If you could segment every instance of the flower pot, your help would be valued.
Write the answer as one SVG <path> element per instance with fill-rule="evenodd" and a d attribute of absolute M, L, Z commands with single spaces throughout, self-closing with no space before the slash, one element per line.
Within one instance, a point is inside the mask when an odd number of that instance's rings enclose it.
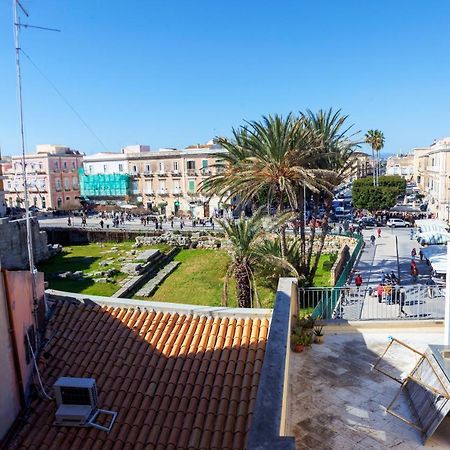
<path fill-rule="evenodd" d="M 314 339 L 314 342 L 317 344 L 323 344 L 324 342 L 324 336 L 322 335 L 318 336 L 316 335 Z"/>
<path fill-rule="evenodd" d="M 296 344 L 294 347 L 294 351 L 295 353 L 299 353 L 303 351 L 304 349 L 304 345 L 302 344 Z"/>

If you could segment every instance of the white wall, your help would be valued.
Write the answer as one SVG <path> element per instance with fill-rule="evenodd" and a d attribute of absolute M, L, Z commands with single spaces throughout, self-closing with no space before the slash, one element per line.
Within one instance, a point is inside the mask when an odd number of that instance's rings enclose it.
<path fill-rule="evenodd" d="M 84 159 L 83 163 L 83 167 L 87 175 L 92 174 L 110 174 L 119 173 L 128 174 L 128 163 L 127 158 L 117 154 L 115 158 L 101 160 L 100 158 L 90 161 L 89 157 Z M 120 166 L 122 166 L 122 170 L 120 170 Z M 90 157 L 93 159 L 95 157 Z"/>

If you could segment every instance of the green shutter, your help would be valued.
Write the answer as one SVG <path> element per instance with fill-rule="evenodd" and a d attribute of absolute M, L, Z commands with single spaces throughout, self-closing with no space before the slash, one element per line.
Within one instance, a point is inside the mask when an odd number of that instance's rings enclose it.
<path fill-rule="evenodd" d="M 190 192 L 194 192 L 195 190 L 195 180 L 189 180 L 189 190 Z"/>

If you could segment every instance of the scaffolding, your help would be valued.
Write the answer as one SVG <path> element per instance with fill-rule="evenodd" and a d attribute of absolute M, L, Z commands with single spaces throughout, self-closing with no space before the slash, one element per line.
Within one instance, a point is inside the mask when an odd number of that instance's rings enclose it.
<path fill-rule="evenodd" d="M 124 197 L 130 194 L 130 176 L 126 174 L 98 174 L 90 175 L 85 173 L 83 169 L 79 169 L 80 195 L 86 198 L 93 198 L 97 197 L 106 198 L 111 198 Z"/>

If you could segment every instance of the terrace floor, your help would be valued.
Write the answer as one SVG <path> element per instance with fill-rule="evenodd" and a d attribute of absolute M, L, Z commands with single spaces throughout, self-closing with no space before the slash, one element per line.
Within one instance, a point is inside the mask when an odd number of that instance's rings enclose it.
<path fill-rule="evenodd" d="M 388 336 L 392 336 L 412 346 L 420 351 L 424 351 L 428 344 L 442 344 L 442 328 L 436 327 L 414 329 L 396 328 L 393 323 L 393 328 L 376 329 L 372 328 L 355 331 L 334 332 L 325 330 L 325 344 L 319 345 L 315 344 L 301 354 L 291 353 L 289 380 L 289 401 L 287 435 L 295 435 L 298 449 L 346 449 L 382 449 L 411 450 L 424 448 L 443 449 L 450 449 L 450 417 L 446 418 L 425 446 L 418 431 L 385 411 L 400 386 L 397 382 L 374 370 L 371 366 L 389 343 Z M 408 372 L 416 360 L 414 354 L 397 346 L 388 361 L 389 366 L 397 373 Z M 407 405 L 400 405 L 405 414 Z"/>

